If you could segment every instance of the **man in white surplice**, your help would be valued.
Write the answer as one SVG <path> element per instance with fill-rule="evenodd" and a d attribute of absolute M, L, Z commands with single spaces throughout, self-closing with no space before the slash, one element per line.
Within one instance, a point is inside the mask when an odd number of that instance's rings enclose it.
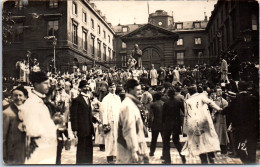
<path fill-rule="evenodd" d="M 37 146 L 34 151 L 31 151 L 31 147 L 26 148 L 30 148 L 30 158 L 26 159 L 25 164 L 56 164 L 57 140 L 56 133 L 57 129 L 54 122 L 51 118 L 50 113 L 48 108 L 45 104 L 43 100 L 48 92 L 50 87 L 49 80 L 45 73 L 41 72 L 32 73 L 31 81 L 34 86 L 34 88 L 30 94 L 21 111 L 22 111 L 23 122 L 25 126 L 27 138 L 29 143 L 31 143 L 30 146 L 32 146 L 32 143 L 35 143 Z"/>
<path fill-rule="evenodd" d="M 109 93 L 104 97 L 102 101 L 100 110 L 101 118 L 103 125 L 108 125 L 108 123 L 111 127 L 111 130 L 107 133 L 105 135 L 105 147 L 107 158 L 108 163 L 112 163 L 115 162 L 115 158 L 117 150 L 117 135 L 118 119 L 121 101 L 120 97 L 119 96 L 115 94 L 116 88 L 115 84 L 113 83 L 109 83 Z"/>

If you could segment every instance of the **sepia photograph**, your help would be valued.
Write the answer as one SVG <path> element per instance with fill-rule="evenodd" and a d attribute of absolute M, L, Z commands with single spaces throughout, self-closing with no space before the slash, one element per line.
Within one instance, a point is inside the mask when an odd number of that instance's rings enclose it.
<path fill-rule="evenodd" d="M 259 0 L 253 0 L 2 0 L 2 136 L 2 165 L 173 165 L 244 165 L 260 164 L 259 104 Z"/>

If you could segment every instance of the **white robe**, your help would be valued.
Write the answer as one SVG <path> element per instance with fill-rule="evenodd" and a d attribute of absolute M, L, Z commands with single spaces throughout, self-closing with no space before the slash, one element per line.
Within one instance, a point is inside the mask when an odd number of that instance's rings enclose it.
<path fill-rule="evenodd" d="M 126 94 L 126 96 L 123 102 L 122 103 L 120 108 L 118 128 L 117 152 L 117 163 L 122 164 L 128 164 L 133 163 L 132 160 L 132 152 L 138 152 L 139 155 L 147 155 L 147 146 L 143 129 L 143 124 L 140 112 L 138 108 L 131 98 L 129 97 L 132 95 Z"/>
<path fill-rule="evenodd" d="M 21 108 L 23 120 L 26 130 L 26 135 L 30 137 L 36 137 L 40 136 L 40 138 L 36 140 L 36 142 L 38 146 L 35 150 L 31 155 L 30 159 L 26 159 L 25 164 L 56 164 L 57 142 L 57 137 L 56 133 L 57 129 L 52 119 L 51 118 L 48 107 L 44 104 L 43 100 L 35 94 L 31 92 L 29 97 L 24 104 L 22 110 Z"/>
<path fill-rule="evenodd" d="M 117 136 L 118 120 L 120 107 L 121 101 L 120 97 L 117 95 L 109 93 L 109 94 L 104 97 L 101 104 L 100 112 L 101 116 L 101 120 L 103 124 L 110 124 L 111 128 L 111 131 L 104 135 L 105 137 L 105 147 L 106 155 L 109 156 L 116 156 L 117 149 L 116 145 L 117 141 Z"/>
<path fill-rule="evenodd" d="M 156 69 L 152 69 L 150 72 L 151 86 L 157 86 L 157 80 L 158 76 L 157 71 Z"/>
<path fill-rule="evenodd" d="M 221 109 L 211 100 L 207 98 L 205 94 L 201 93 L 202 94 L 195 93 L 188 99 L 186 101 L 184 105 L 185 109 L 185 116 L 183 128 L 183 132 L 188 135 L 187 136 L 187 140 L 183 146 L 181 154 L 186 156 L 189 155 L 196 156 L 205 153 L 220 151 L 220 145 L 218 137 L 216 133 L 210 113 L 208 107 L 208 105 L 217 110 Z"/>

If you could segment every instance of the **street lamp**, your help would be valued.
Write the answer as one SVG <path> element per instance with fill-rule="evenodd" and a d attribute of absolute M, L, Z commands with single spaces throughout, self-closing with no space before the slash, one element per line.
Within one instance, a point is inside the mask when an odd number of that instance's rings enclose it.
<path fill-rule="evenodd" d="M 56 74 L 56 54 L 55 56 L 56 52 L 55 54 L 55 49 L 57 42 L 57 38 L 54 36 L 47 36 L 43 38 L 48 40 L 53 39 L 53 44 L 52 42 L 53 46 L 54 50 L 53 49 L 54 57 L 53 59 L 55 60 L 53 60 L 54 62 L 54 71 Z"/>
<path fill-rule="evenodd" d="M 27 58 L 29 69 L 30 71 L 30 58 L 31 54 L 30 50 L 27 50 Z"/>

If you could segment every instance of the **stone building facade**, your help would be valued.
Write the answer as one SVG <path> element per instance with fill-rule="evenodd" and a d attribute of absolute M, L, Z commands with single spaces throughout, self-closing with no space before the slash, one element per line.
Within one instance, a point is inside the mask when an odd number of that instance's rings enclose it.
<path fill-rule="evenodd" d="M 214 58 L 219 56 L 221 51 L 225 52 L 229 50 L 233 50 L 237 51 L 240 61 L 258 61 L 259 57 L 259 3 L 255 0 L 239 1 L 233 0 L 227 1 L 223 1 L 219 0 L 215 6 L 206 29 L 208 36 L 208 47 L 210 57 Z"/>
<path fill-rule="evenodd" d="M 19 60 L 22 59 L 28 60 L 27 55 L 28 51 L 30 51 L 30 59 L 38 59 L 41 69 L 47 71 L 51 71 L 50 66 L 53 62 L 54 56 L 54 50 L 53 39 L 44 39 L 47 37 L 55 36 L 57 40 L 55 47 L 56 68 L 63 72 L 71 72 L 77 68 L 83 68 L 84 65 L 90 68 L 95 64 L 101 66 L 104 68 L 108 68 L 113 65 L 112 63 L 115 56 L 115 52 L 114 31 L 111 27 L 111 25 L 93 3 L 87 0 L 78 0 L 64 1 L 58 0 L 36 1 L 26 1 L 28 2 L 17 0 L 19 1 L 6 1 L 3 5 L 3 11 L 7 11 L 11 13 L 10 18 L 14 20 L 13 31 L 12 35 L 7 33 L 7 43 L 3 43 L 3 76 L 11 76 L 14 72 L 15 63 Z"/>
<path fill-rule="evenodd" d="M 209 55 L 207 48 L 207 35 L 205 30 L 207 23 L 207 17 L 203 20 L 178 22 L 174 22 L 174 18 L 166 12 L 162 10 L 157 10 L 156 12 L 149 15 L 148 22 L 147 24 L 118 25 L 113 27 L 116 34 L 115 38 L 116 40 L 116 46 L 117 52 L 116 59 L 117 67 L 121 68 L 125 68 L 129 55 L 134 48 L 134 44 L 138 44 L 140 48 L 143 52 L 143 59 L 145 67 L 150 68 L 151 64 L 155 64 L 156 67 L 163 66 L 189 65 L 193 66 L 199 64 L 210 63 Z"/>

